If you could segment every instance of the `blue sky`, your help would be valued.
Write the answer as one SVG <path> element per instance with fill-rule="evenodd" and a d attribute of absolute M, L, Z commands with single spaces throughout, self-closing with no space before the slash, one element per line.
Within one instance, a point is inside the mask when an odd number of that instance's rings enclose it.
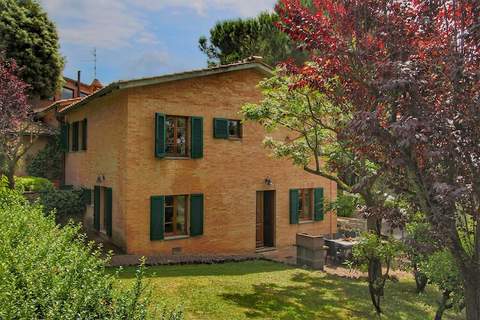
<path fill-rule="evenodd" d="M 272 10 L 276 0 L 39 0 L 52 20 L 56 23 L 60 38 L 61 50 L 66 59 L 65 76 L 76 78 L 77 69 L 82 71 L 82 81 L 89 83 L 93 78 L 93 48 L 97 49 L 97 76 L 104 85 L 116 80 L 136 78 L 205 67 L 207 58 L 198 50 L 198 38 L 202 35 L 208 36 L 208 32 L 216 21 L 233 18 L 254 16 L 264 10 Z"/>

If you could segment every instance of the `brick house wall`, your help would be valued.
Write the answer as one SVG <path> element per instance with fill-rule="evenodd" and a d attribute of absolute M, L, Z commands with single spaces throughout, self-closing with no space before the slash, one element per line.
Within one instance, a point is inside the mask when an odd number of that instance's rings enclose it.
<path fill-rule="evenodd" d="M 133 254 L 171 254 L 174 249 L 186 254 L 213 253 L 217 254 L 252 253 L 256 247 L 256 191 L 275 190 L 275 214 L 274 245 L 279 248 L 295 244 L 295 233 L 328 234 L 336 232 L 336 216 L 327 212 L 323 220 L 290 225 L 289 206 L 289 189 L 323 188 L 326 201 L 336 198 L 336 185 L 332 181 L 306 173 L 286 159 L 274 159 L 263 146 L 264 130 L 257 123 L 247 122 L 242 125 L 242 138 L 238 140 L 214 139 L 213 134 L 213 118 L 241 119 L 239 112 L 243 103 L 260 101 L 261 95 L 256 85 L 265 76 L 254 69 L 248 69 L 127 89 L 96 99 L 82 107 L 68 112 L 66 118 L 68 122 L 88 119 L 88 148 L 86 152 L 68 153 L 66 164 L 66 183 L 93 188 L 99 175 L 104 175 L 106 179 L 101 184 L 113 188 L 113 242 Z M 150 241 L 150 197 L 161 195 L 181 195 L 198 193 L 204 194 L 204 221 L 203 235 L 178 239 Z M 203 159 L 159 159 L 154 156 L 155 134 L 155 112 L 178 116 L 203 116 Z M 281 138 L 288 136 L 287 130 L 271 133 Z M 88 209 L 86 223 L 91 225 L 92 208 Z M 265 185 L 265 178 L 271 179 L 272 185 Z"/>

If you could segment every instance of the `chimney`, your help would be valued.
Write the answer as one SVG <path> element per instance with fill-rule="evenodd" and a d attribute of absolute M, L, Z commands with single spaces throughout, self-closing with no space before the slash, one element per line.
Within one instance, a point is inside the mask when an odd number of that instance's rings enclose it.
<path fill-rule="evenodd" d="M 81 72 L 82 71 L 78 70 L 77 75 L 77 93 L 76 97 L 80 97 L 81 96 L 80 91 L 80 89 L 81 85 L 80 87 L 81 76 Z"/>

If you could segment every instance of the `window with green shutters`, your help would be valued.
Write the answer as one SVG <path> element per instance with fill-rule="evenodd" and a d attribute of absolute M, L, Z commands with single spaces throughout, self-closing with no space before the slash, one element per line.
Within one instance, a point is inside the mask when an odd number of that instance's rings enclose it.
<path fill-rule="evenodd" d="M 240 139 L 242 136 L 242 128 L 240 120 L 236 120 L 220 118 L 214 118 L 214 138 L 221 139 Z"/>
<path fill-rule="evenodd" d="M 157 240 L 162 240 L 180 236 L 198 236 L 203 234 L 204 208 L 204 199 L 203 194 L 191 194 L 193 195 L 157 196 L 151 196 L 150 231 L 150 237 L 152 241 Z"/>
<path fill-rule="evenodd" d="M 105 188 L 104 191 L 105 202 L 104 207 L 104 222 L 105 230 L 108 236 L 111 237 L 112 235 L 112 208 L 113 204 L 112 200 L 113 200 L 112 196 L 113 196 L 112 192 L 112 188 Z"/>
<path fill-rule="evenodd" d="M 174 158 L 189 158 L 196 159 L 203 158 L 203 118 L 195 116 L 190 117 L 165 115 L 166 114 L 156 113 L 155 118 L 155 156 L 158 158 L 163 158 L 167 157 Z"/>
<path fill-rule="evenodd" d="M 324 218 L 324 195 L 323 188 L 318 188 L 314 189 L 294 189 L 290 190 L 290 224 L 297 224 L 303 221 L 322 221 Z"/>

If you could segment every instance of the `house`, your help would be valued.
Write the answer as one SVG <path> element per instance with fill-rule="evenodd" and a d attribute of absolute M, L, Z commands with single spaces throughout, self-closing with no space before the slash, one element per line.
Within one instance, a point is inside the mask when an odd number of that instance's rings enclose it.
<path fill-rule="evenodd" d="M 48 99 L 32 101 L 32 105 L 36 121 L 30 135 L 24 137 L 25 140 L 31 140 L 34 142 L 21 161 L 17 164 L 16 175 L 21 176 L 27 175 L 27 163 L 39 153 L 48 143 L 53 137 L 59 133 L 59 117 L 58 110 L 64 108 L 72 103 L 76 102 L 102 88 L 103 86 L 98 79 L 94 79 L 91 84 L 86 84 L 80 81 L 80 71 L 76 80 L 64 77 L 64 82 L 62 86 L 54 96 Z"/>
<path fill-rule="evenodd" d="M 258 102 L 262 97 L 256 86 L 260 80 L 271 75 L 271 68 L 256 60 L 207 69 L 113 83 L 85 98 L 60 110 L 65 120 L 62 130 L 68 149 L 65 166 L 65 184 L 92 189 L 93 203 L 87 208 L 85 223 L 128 253 L 145 255 L 164 254 L 230 254 L 253 253 L 257 248 L 272 247 L 280 248 L 294 244 L 296 233 L 331 234 L 336 232 L 336 215 L 325 211 L 323 204 L 336 197 L 336 184 L 332 181 L 306 173 L 286 159 L 273 159 L 262 143 L 265 135 L 264 129 L 257 123 L 241 121 L 240 109 L 246 102 Z M 281 130 L 272 134 L 287 138 L 291 132 Z"/>

